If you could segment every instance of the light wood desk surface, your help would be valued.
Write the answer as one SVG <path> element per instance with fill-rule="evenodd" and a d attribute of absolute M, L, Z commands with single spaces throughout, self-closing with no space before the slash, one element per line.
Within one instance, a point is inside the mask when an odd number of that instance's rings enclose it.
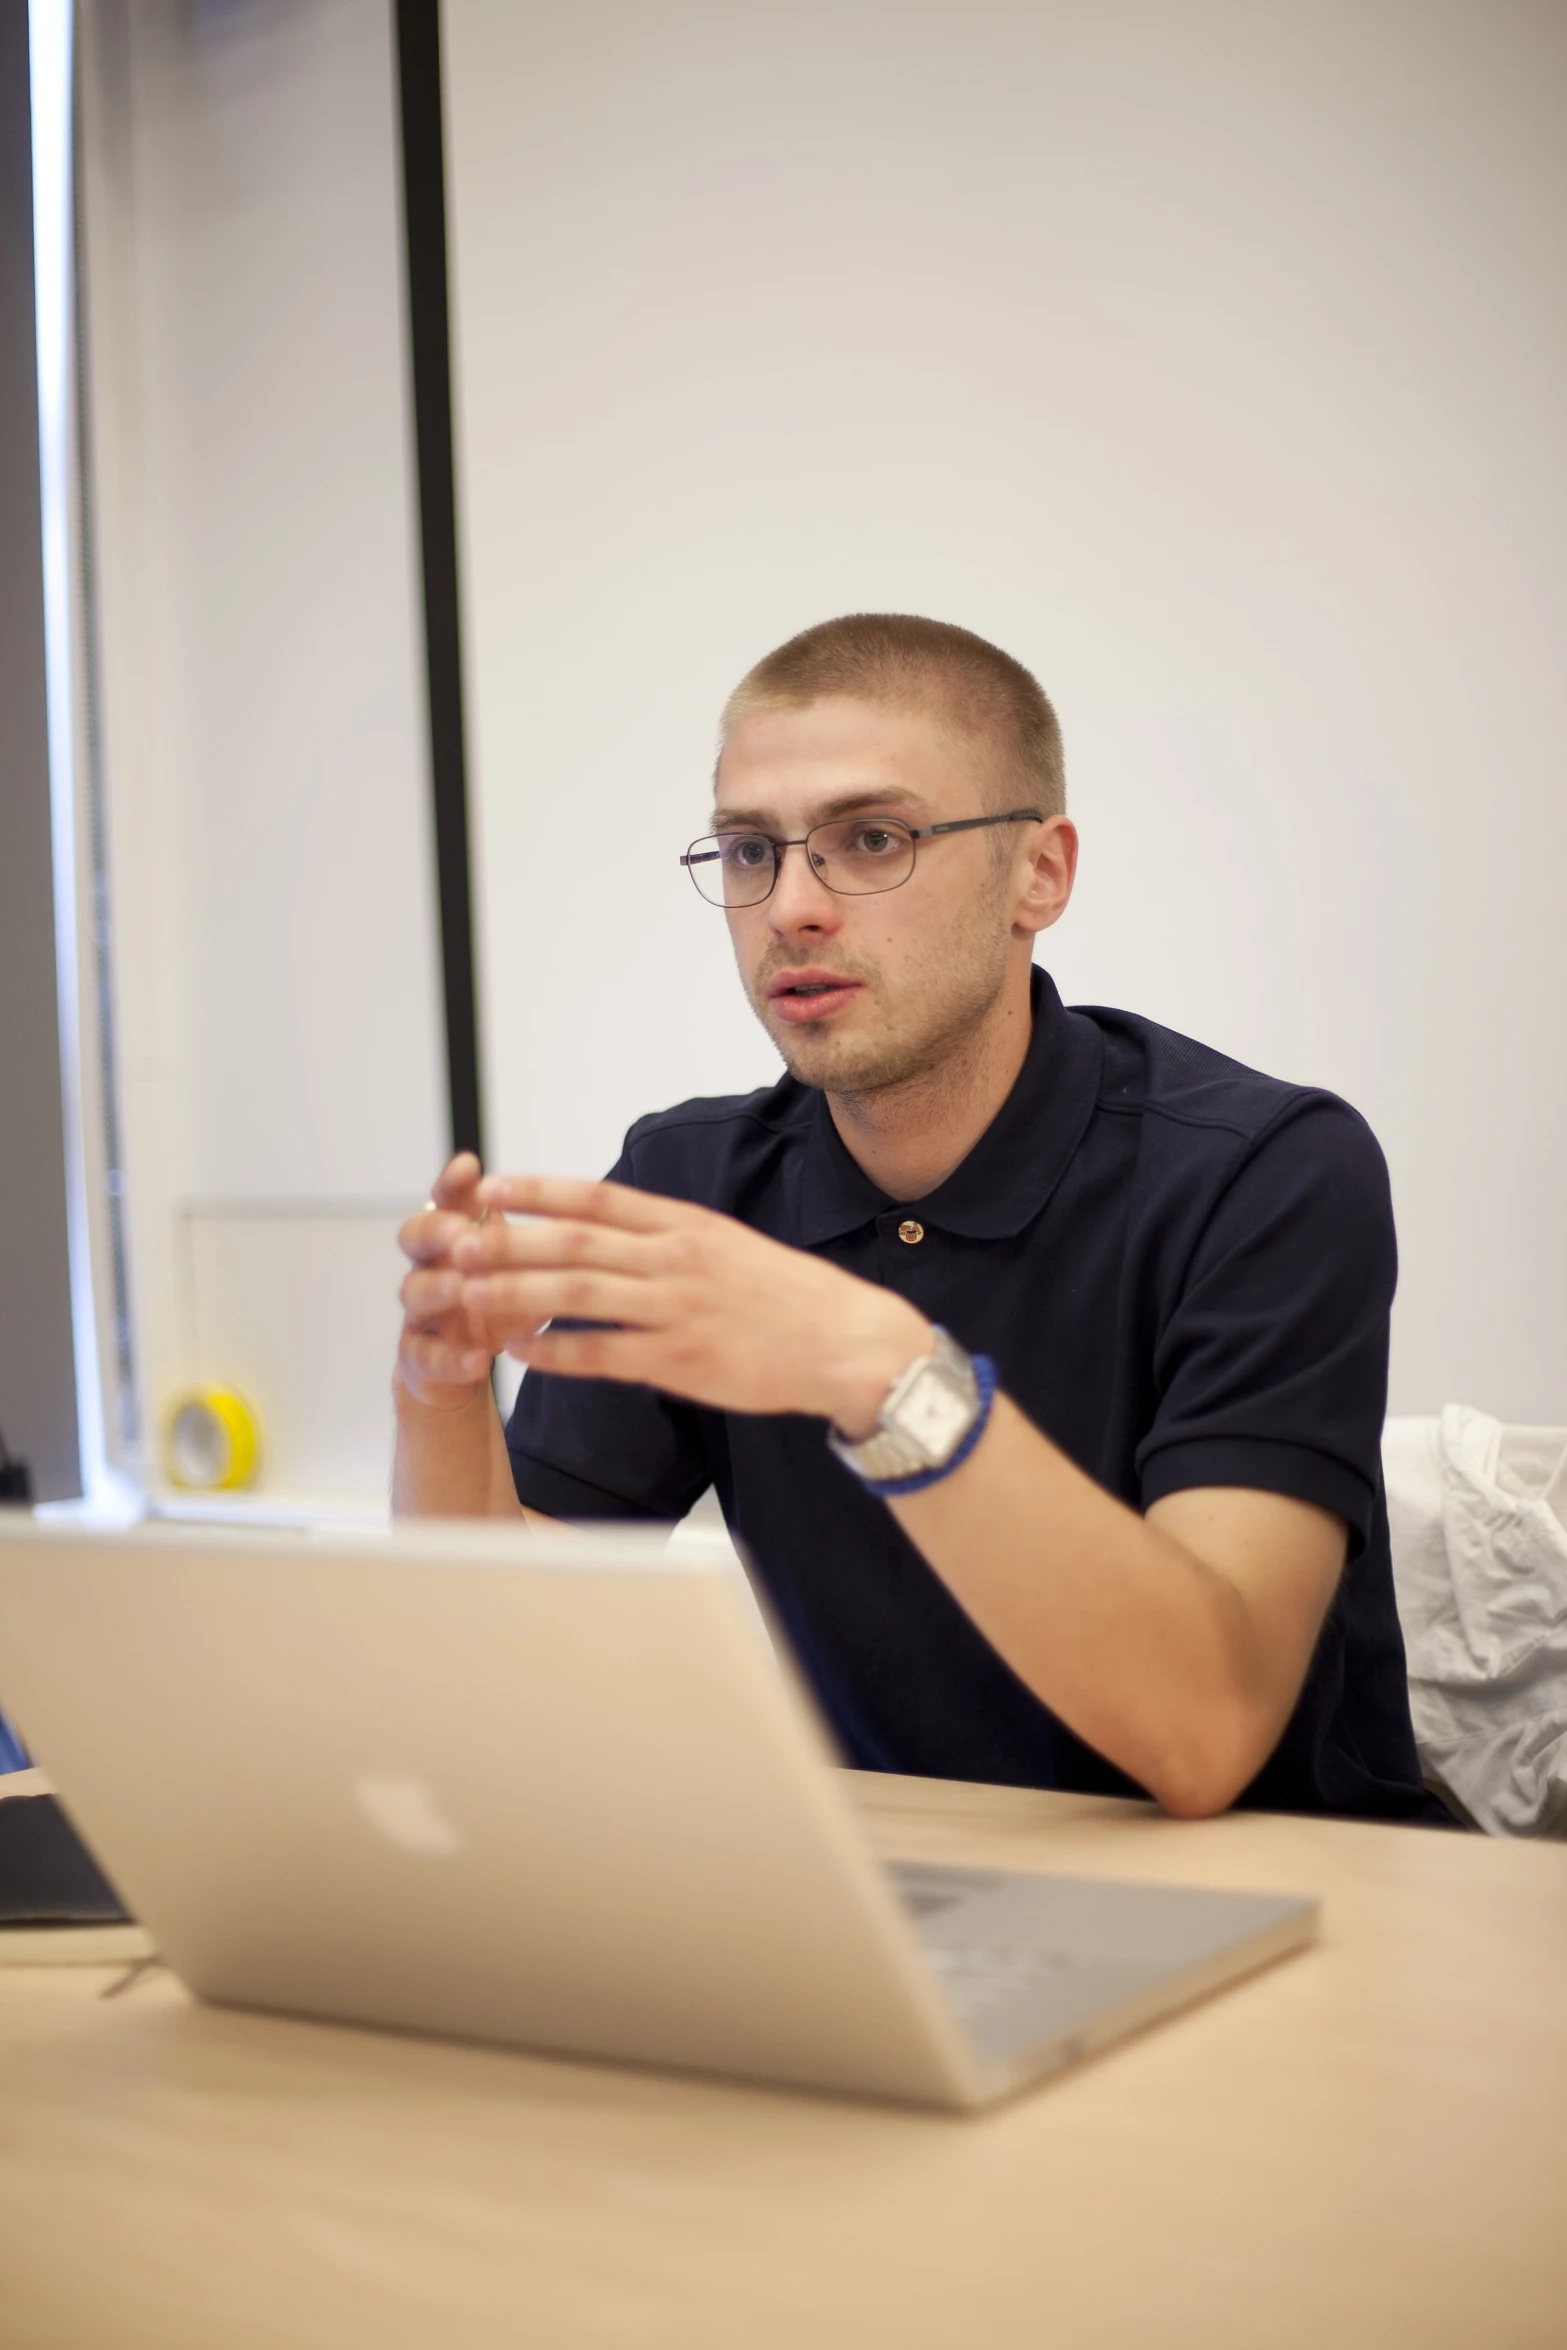
<path fill-rule="evenodd" d="M 159 1972 L 106 2001 L 113 1971 L 0 1968 L 0 2338 L 9 2350 L 203 2350 L 670 2345 L 683 2350 L 882 2350 L 1103 2345 L 1558 2350 L 1567 2342 L 1567 1849 L 1341 1823 L 1241 1816 L 1180 1825 L 1140 1805 L 912 1781 L 853 1781 L 875 1843 L 889 1853 L 1321 1894 L 1323 1944 L 998 2112 L 965 2121 L 204 2009 Z"/>

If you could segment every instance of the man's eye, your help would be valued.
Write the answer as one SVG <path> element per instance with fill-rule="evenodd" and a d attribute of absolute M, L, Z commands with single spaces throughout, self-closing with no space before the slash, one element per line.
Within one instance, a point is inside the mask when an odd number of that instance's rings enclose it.
<path fill-rule="evenodd" d="M 897 835 L 882 826 L 867 825 L 858 828 L 852 839 L 852 846 L 857 853 L 879 856 L 886 854 L 897 845 Z"/>
<path fill-rule="evenodd" d="M 732 840 L 725 845 L 725 858 L 731 865 L 753 870 L 767 863 L 771 857 L 771 843 L 764 838 L 747 836 Z"/>

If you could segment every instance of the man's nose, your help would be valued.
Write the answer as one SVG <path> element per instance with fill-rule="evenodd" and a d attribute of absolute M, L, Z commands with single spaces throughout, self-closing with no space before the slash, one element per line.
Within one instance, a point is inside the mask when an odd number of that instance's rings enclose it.
<path fill-rule="evenodd" d="M 840 899 L 820 879 L 803 844 L 792 843 L 778 852 L 780 859 L 776 883 L 767 905 L 772 928 L 785 935 L 801 931 L 836 931 L 842 920 Z"/>

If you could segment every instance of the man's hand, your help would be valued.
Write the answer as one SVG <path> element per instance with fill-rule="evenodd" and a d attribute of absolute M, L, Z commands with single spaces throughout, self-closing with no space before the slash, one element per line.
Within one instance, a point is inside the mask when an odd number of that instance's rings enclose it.
<path fill-rule="evenodd" d="M 413 1265 L 400 1290 L 405 1315 L 392 1387 L 398 1420 L 392 1496 L 395 1516 L 500 1517 L 547 1526 L 551 1521 L 520 1507 L 489 1376 L 494 1353 L 482 1329 L 476 1331 L 463 1307 L 464 1276 L 453 1263 L 454 1244 L 473 1230 L 482 1207 L 476 1196 L 482 1170 L 474 1154 L 460 1153 L 450 1161 L 435 1184 L 430 1203 L 402 1225 L 398 1241 Z"/>
<path fill-rule="evenodd" d="M 460 1153 L 449 1162 L 435 1183 L 429 1204 L 401 1225 L 398 1243 L 413 1265 L 399 1292 L 405 1315 L 398 1349 L 398 1374 L 403 1389 L 418 1405 L 455 1413 L 471 1405 L 478 1391 L 487 1387 L 493 1354 L 482 1330 L 472 1325 L 463 1305 L 464 1277 L 453 1261 L 453 1246 L 473 1228 L 481 1209 L 475 1195 L 483 1170 L 472 1153 Z"/>
<path fill-rule="evenodd" d="M 527 1176 L 491 1176 L 476 1184 L 471 1203 L 488 1217 L 445 1243 L 460 1286 L 442 1272 L 437 1311 L 463 1317 L 466 1345 L 446 1340 L 455 1358 L 478 1341 L 542 1371 L 649 1384 L 692 1401 L 739 1412 L 820 1414 L 855 1441 L 871 1434 L 886 1393 L 899 1374 L 935 1344 L 931 1324 L 905 1300 L 704 1208 L 619 1185 Z M 558 1318 L 612 1325 L 592 1330 L 544 1329 Z"/>

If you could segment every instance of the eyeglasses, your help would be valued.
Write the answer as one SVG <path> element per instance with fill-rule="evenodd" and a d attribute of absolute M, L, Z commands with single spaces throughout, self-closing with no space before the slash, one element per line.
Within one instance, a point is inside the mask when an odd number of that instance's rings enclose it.
<path fill-rule="evenodd" d="M 760 905 L 773 893 L 786 849 L 802 845 L 815 877 L 837 894 L 876 894 L 905 884 L 914 870 L 916 847 L 923 840 L 970 830 L 1045 820 L 1041 810 L 1020 810 L 917 827 L 891 816 L 858 816 L 818 824 L 798 839 L 779 839 L 754 831 L 726 831 L 696 840 L 680 858 L 701 897 L 727 911 Z"/>

